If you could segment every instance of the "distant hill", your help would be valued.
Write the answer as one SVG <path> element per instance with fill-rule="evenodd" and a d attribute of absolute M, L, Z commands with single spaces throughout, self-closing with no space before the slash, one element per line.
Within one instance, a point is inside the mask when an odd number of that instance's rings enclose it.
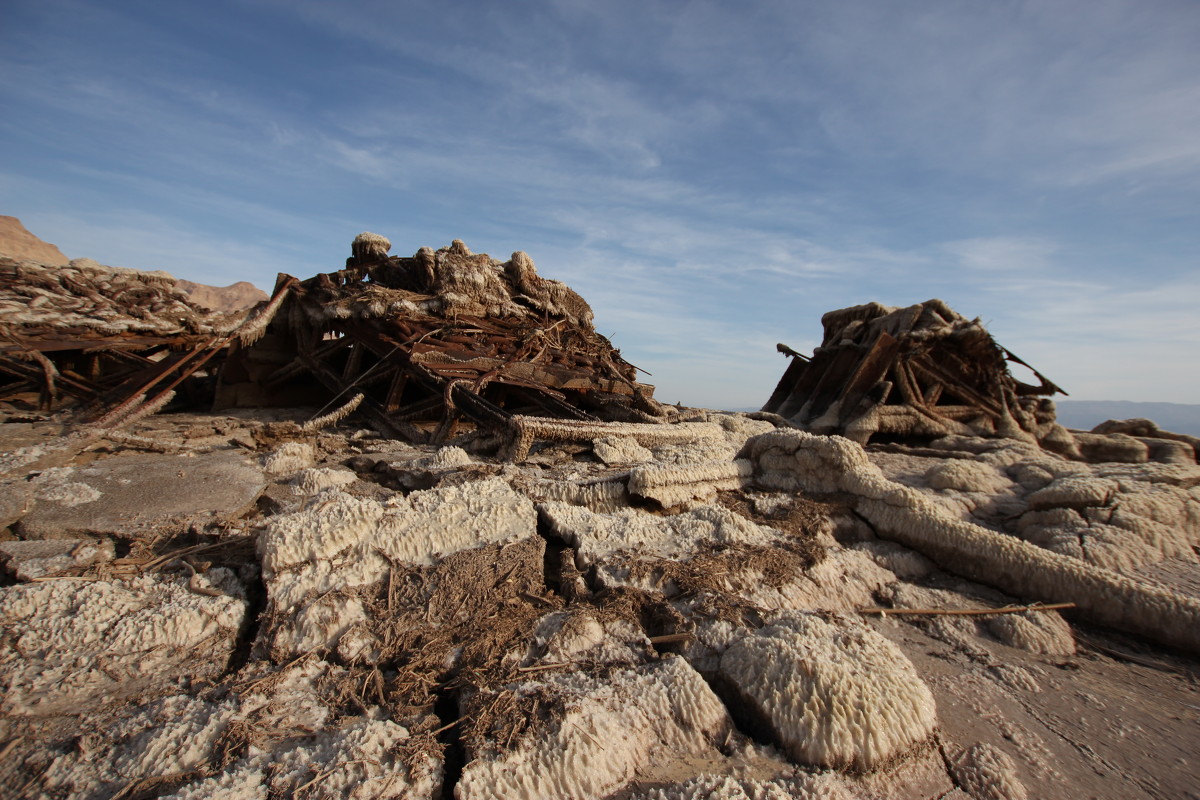
<path fill-rule="evenodd" d="M 1162 430 L 1196 436 L 1200 436 L 1200 405 L 1153 402 L 1056 400 L 1058 421 L 1067 428 L 1087 430 L 1109 419 L 1146 418 L 1156 423 Z"/>
<path fill-rule="evenodd" d="M 44 241 L 26 229 L 18 218 L 0 215 L 0 254 L 55 266 L 66 266 L 70 260 L 54 245 Z M 268 300 L 268 295 L 248 282 L 242 281 L 226 287 L 217 287 L 176 279 L 178 287 L 188 293 L 190 299 L 198 305 L 217 311 L 233 311 L 254 306 L 258 302 Z"/>
<path fill-rule="evenodd" d="M 69 260 L 55 245 L 45 242 L 27 230 L 18 218 L 0 215 L 0 253 L 19 259 L 29 260 L 56 266 L 66 265 Z"/>

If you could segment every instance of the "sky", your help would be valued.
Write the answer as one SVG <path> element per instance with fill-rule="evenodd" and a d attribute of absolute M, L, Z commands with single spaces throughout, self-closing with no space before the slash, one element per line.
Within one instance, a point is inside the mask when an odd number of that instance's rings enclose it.
<path fill-rule="evenodd" d="M 598 327 L 669 401 L 716 408 L 761 407 L 787 365 L 777 341 L 806 353 L 819 344 L 824 311 L 872 301 L 900 307 L 938 296 L 1079 399 L 1200 403 L 1200 2 L 1193 0 L 800 0 L 725 2 L 634 0 L 528 0 L 441 2 L 277 0 L 0 0 L 0 214 L 12 215 L 67 254 L 221 286 L 246 279 L 269 291 L 281 271 L 303 278 L 341 267 L 357 232 L 383 233 L 400 256 L 457 239 L 502 261 L 524 249 L 544 276 L 566 282 L 591 302 Z"/>

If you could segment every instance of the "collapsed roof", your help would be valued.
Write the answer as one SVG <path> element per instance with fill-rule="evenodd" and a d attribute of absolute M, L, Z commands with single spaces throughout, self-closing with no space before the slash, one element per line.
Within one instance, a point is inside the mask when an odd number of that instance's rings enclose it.
<path fill-rule="evenodd" d="M 921 438 L 954 434 L 1010 437 L 1038 442 L 1049 449 L 1071 449 L 1070 437 L 1056 422 L 1051 396 L 1064 391 L 996 342 L 978 320 L 967 320 L 936 298 L 910 307 L 897 308 L 871 303 L 828 312 L 822 318 L 825 337 L 810 359 L 781 344 L 777 347 L 792 360 L 763 410 L 779 415 L 810 431 L 827 434 L 836 433 L 865 444 L 872 437 Z M 1009 362 L 1028 367 L 1039 384 L 1022 383 L 1011 376 Z"/>
<path fill-rule="evenodd" d="M 215 367 L 213 360 L 252 317 L 248 310 L 232 313 L 215 312 L 192 303 L 169 274 L 103 266 L 89 259 L 77 259 L 62 267 L 0 256 L 0 401 L 36 393 L 42 410 L 53 410 L 74 405 L 93 416 L 112 407 L 133 407 L 146 400 L 161 400 L 195 374 Z"/>
<path fill-rule="evenodd" d="M 389 240 L 366 232 L 356 238 L 345 269 L 301 281 L 281 274 L 275 293 L 287 295 L 261 339 L 251 347 L 235 347 L 221 373 L 216 406 L 323 404 L 330 407 L 352 401 L 381 431 L 417 442 L 442 442 L 453 436 L 463 420 L 508 441 L 510 457 L 522 457 L 531 437 L 575 439 L 601 431 L 604 423 L 665 423 L 665 409 L 653 399 L 653 387 L 636 382 L 637 371 L 592 325 L 592 309 L 567 285 L 540 277 L 530 256 L 518 251 L 506 263 L 472 252 L 460 241 L 436 251 L 424 246 L 411 258 L 388 257 Z M 414 423 L 423 420 L 435 423 L 430 431 Z"/>

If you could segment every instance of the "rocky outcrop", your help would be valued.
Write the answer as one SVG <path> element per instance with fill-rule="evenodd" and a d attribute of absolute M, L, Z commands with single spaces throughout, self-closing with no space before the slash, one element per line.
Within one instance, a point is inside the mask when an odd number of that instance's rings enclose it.
<path fill-rule="evenodd" d="M 65 265 L 70 261 L 55 245 L 45 242 L 27 230 L 18 218 L 0 215 L 0 254 L 9 256 L 14 259 L 33 261 L 58 266 Z"/>

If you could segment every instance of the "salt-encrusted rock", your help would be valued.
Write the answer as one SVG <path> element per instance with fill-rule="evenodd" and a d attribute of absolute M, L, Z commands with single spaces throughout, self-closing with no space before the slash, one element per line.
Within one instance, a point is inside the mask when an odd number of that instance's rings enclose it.
<path fill-rule="evenodd" d="M 854 507 L 880 535 L 918 550 L 946 569 L 1014 596 L 1053 602 L 1074 602 L 1080 613 L 1097 622 L 1188 649 L 1200 650 L 1200 600 L 1061 555 L 950 515 L 917 490 L 886 480 L 856 444 L 840 437 L 821 437 L 790 429 L 749 439 L 742 455 L 755 461 L 755 480 L 762 489 L 852 494 Z M 1191 480 L 1183 466 L 1158 466 L 1164 476 L 1174 470 L 1180 480 Z"/>
<path fill-rule="evenodd" d="M 1073 655 L 1077 649 L 1073 633 L 1068 623 L 1055 610 L 1042 612 L 1026 612 L 1019 614 L 1007 614 L 989 618 L 986 624 L 989 630 L 997 639 L 1011 646 L 1032 652 L 1058 656 Z"/>
<path fill-rule="evenodd" d="M 1074 437 L 1084 458 L 1092 463 L 1103 462 L 1144 463 L 1149 460 L 1149 448 L 1145 443 L 1131 436 L 1118 433 L 1103 435 L 1079 432 L 1074 432 Z"/>
<path fill-rule="evenodd" d="M 1015 763 L 1006 753 L 991 745 L 984 743 L 978 743 L 967 749 L 951 762 L 951 771 L 956 783 L 968 792 L 973 800 L 1027 800 L 1028 793 L 1018 774 Z"/>
<path fill-rule="evenodd" d="M 631 666 L 646 663 L 654 658 L 654 650 L 645 633 L 635 620 L 596 614 L 585 606 L 550 613 L 541 618 L 537 623 L 525 652 L 519 656 L 522 668 L 537 665 L 570 664 L 580 668 L 596 664 Z"/>
<path fill-rule="evenodd" d="M 464 485 L 440 488 L 391 498 L 386 506 L 374 500 L 361 500 L 336 491 L 319 496 L 301 512 L 273 518 L 259 539 L 258 546 L 271 598 L 282 609 L 291 607 L 307 596 L 374 583 L 386 576 L 390 560 L 413 565 L 431 565 L 448 554 L 489 544 L 512 542 L 536 534 L 536 517 L 532 503 L 497 478 Z"/>
<path fill-rule="evenodd" d="M 291 482 L 293 494 L 304 496 L 314 495 L 323 490 L 348 486 L 356 480 L 356 475 L 352 470 L 333 468 L 308 468 L 302 470 Z"/>
<path fill-rule="evenodd" d="M 629 492 L 633 495 L 654 500 L 667 509 L 710 501 L 722 490 L 739 489 L 749 484 L 753 471 L 751 463 L 744 460 L 721 460 L 683 466 L 663 466 L 655 464 L 635 468 L 630 471 L 628 483 Z"/>
<path fill-rule="evenodd" d="M 86 581 L 67 578 L 0 589 L 0 625 L 9 633 L 0 649 L 4 695 L 1 707 L 5 713 L 28 715 L 75 713 L 87 709 L 98 695 L 113 699 L 165 690 L 173 680 L 185 677 L 198 680 L 219 676 L 231 654 L 246 612 L 245 600 L 217 593 L 215 597 L 190 591 L 187 581 L 147 575 L 126 582 Z"/>
<path fill-rule="evenodd" d="M 245 456 L 231 452 L 187 456 L 127 454 L 116 455 L 73 468 L 67 480 L 55 483 L 53 492 L 43 492 L 17 526 L 24 539 L 69 538 L 97 534 L 127 538 L 183 522 L 205 524 L 212 521 L 238 518 L 252 507 L 266 485 L 262 471 Z"/>
<path fill-rule="evenodd" d="M 574 547 L 578 569 L 593 569 L 597 580 L 606 588 L 624 587 L 661 592 L 670 597 L 704 588 L 735 596 L 737 601 L 769 609 L 847 609 L 871 603 L 872 592 L 896 578 L 864 554 L 853 550 L 831 549 L 820 558 L 821 547 L 797 535 L 789 535 L 753 522 L 721 506 L 701 506 L 665 518 L 629 508 L 605 515 L 560 503 L 544 503 L 538 509 L 553 531 Z"/>
<path fill-rule="evenodd" d="M 937 570 L 936 565 L 918 552 L 886 540 L 875 540 L 856 543 L 852 548 L 868 554 L 876 564 L 903 580 L 921 580 Z"/>
<path fill-rule="evenodd" d="M 1106 505 L 1119 488 L 1117 482 L 1110 479 L 1086 477 L 1067 477 L 1055 480 L 1044 488 L 1033 493 L 1028 500 L 1030 509 L 1039 510 L 1058 507 L 1078 509 Z"/>
<path fill-rule="evenodd" d="M 79 540 L 55 539 L 51 540 L 17 541 L 0 542 L 0 559 L 5 569 L 19 581 L 30 581 L 38 578 L 51 576 L 71 570 L 79 570 L 95 564 L 110 561 L 116 556 L 112 540 L 83 539 Z"/>
<path fill-rule="evenodd" d="M 792 777 L 780 778 L 768 781 L 706 774 L 678 783 L 651 789 L 631 795 L 628 800 L 794 800 L 799 797 L 808 800 L 857 800 L 861 795 L 853 790 L 840 775 L 833 773 L 806 774 L 800 773 Z"/>
<path fill-rule="evenodd" d="M 173 695 L 148 704 L 110 726 L 103 738 L 85 739 L 86 744 L 61 755 L 50 764 L 43 778 L 43 787 L 54 795 L 59 793 L 82 800 L 97 800 L 112 797 L 130 784 L 146 778 L 168 775 L 183 775 L 207 764 L 213 753 L 217 740 L 238 715 L 237 703 L 230 701 L 212 703 L 185 695 Z"/>
<path fill-rule="evenodd" d="M 523 563 L 536 557 L 539 569 L 545 542 L 536 535 L 536 518 L 532 503 L 498 478 L 392 497 L 387 504 L 355 498 L 332 489 L 318 496 L 302 512 L 274 517 L 258 540 L 273 621 L 259 635 L 276 657 L 284 658 L 318 648 L 333 648 L 348 662 L 373 662 L 377 648 L 365 601 L 354 594 L 381 583 L 396 570 L 413 572 L 445 561 L 450 556 L 488 546 L 514 545 L 524 540 L 531 548 L 510 547 L 510 556 Z"/>
<path fill-rule="evenodd" d="M 897 646 L 856 620 L 827 620 L 815 615 L 787 616 L 728 647 L 720 661 L 720 674 L 731 692 L 736 692 L 781 748 L 800 763 L 833 768 L 873 769 L 928 738 L 937 724 L 934 699 L 912 665 Z"/>
<path fill-rule="evenodd" d="M 711 752 L 713 745 L 721 742 L 733 726 L 725 708 L 700 675 L 681 658 L 669 658 L 660 662 L 596 675 L 581 672 L 553 675 L 508 687 L 522 704 L 536 697 L 544 710 L 554 709 L 548 723 L 537 724 L 506 748 L 503 741 L 467 738 L 468 760 L 456 789 L 457 800 L 569 797 L 578 800 L 604 797 L 628 783 L 641 768 L 670 755 L 685 756 Z M 474 697 L 466 713 L 491 701 L 490 695 Z"/>
<path fill-rule="evenodd" d="M 294 474 L 300 470 L 312 466 L 315 462 L 315 448 L 311 443 L 291 441 L 283 443 L 263 459 L 263 468 L 268 474 L 281 476 Z"/>
<path fill-rule="evenodd" d="M 595 565 L 608 569 L 616 557 L 622 554 L 649 558 L 682 560 L 695 555 L 704 544 L 766 546 L 779 540 L 776 533 L 720 506 L 703 506 L 675 515 L 660 517 L 632 509 L 623 509 L 610 514 L 598 514 L 587 509 L 562 503 L 543 503 L 538 510 L 547 519 L 555 533 L 562 537 L 576 549 L 578 566 L 582 569 Z"/>
<path fill-rule="evenodd" d="M 653 453 L 648 449 L 643 447 L 630 437 L 608 436 L 598 438 L 593 441 L 593 451 L 600 460 L 609 465 L 618 464 L 637 464 L 644 463 L 653 459 Z"/>
<path fill-rule="evenodd" d="M 931 467 L 926 473 L 925 478 L 932 489 L 952 489 L 967 492 L 994 494 L 1009 487 L 1010 482 L 996 468 L 984 463 L 955 459 Z"/>
<path fill-rule="evenodd" d="M 44 776 L 44 787 L 53 796 L 64 794 L 85 800 L 111 797 L 137 781 L 173 777 L 184 781 L 168 798 L 229 798 L 235 800 L 293 795 L 304 786 L 303 796 L 335 798 L 351 797 L 430 798 L 437 796 L 442 779 L 442 761 L 433 750 L 404 753 L 411 741 L 409 730 L 401 722 L 379 719 L 377 713 L 332 724 L 336 715 L 317 690 L 322 681 L 354 680 L 342 670 L 319 661 L 309 660 L 277 672 L 252 667 L 250 679 L 236 683 L 220 702 L 177 694 L 139 707 L 103 729 L 103 735 L 84 734 L 79 745 L 53 759 Z M 223 750 L 240 739 L 249 745 L 244 756 L 222 767 Z"/>

